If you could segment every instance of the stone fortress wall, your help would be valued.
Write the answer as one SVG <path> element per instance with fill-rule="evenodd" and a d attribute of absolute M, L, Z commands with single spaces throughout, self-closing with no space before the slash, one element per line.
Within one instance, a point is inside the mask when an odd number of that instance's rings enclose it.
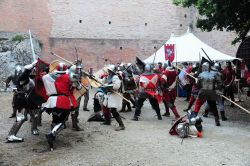
<path fill-rule="evenodd" d="M 13 32 L 28 32 L 29 28 L 33 33 L 43 44 L 43 49 L 42 56 L 46 61 L 51 61 L 58 58 L 52 56 L 49 52 L 52 51 L 61 56 L 72 61 L 75 59 L 75 48 L 77 48 L 78 54 L 83 60 L 86 68 L 92 67 L 96 70 L 101 68 L 105 62 L 104 59 L 109 59 L 112 63 L 121 62 L 134 62 L 136 56 L 143 59 L 149 56 L 167 40 L 172 33 L 180 35 L 186 32 L 188 25 L 194 24 L 197 17 L 197 13 L 193 8 L 186 9 L 173 5 L 171 0 L 158 0 L 154 1 L 148 0 L 121 0 L 117 1 L 113 0 L 41 0 L 2 0 L 0 3 L 0 31 Z M 234 33 L 213 31 L 211 32 L 202 32 L 194 27 L 193 33 L 199 38 L 207 44 L 224 53 L 234 56 L 237 50 L 237 46 L 232 46 L 231 42 L 235 36 Z"/>

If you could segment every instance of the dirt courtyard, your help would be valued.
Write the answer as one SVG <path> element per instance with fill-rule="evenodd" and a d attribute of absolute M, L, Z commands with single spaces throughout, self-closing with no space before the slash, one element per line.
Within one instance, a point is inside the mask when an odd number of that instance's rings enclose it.
<path fill-rule="evenodd" d="M 249 122 L 242 122 L 229 120 L 225 122 L 221 122 L 222 127 L 216 127 L 212 115 L 208 118 L 203 118 L 203 138 L 186 138 L 181 145 L 181 138 L 175 136 L 171 136 L 168 134 L 173 118 L 172 111 L 170 117 L 165 117 L 160 122 L 157 118 L 148 101 L 146 101 L 142 110 L 140 121 L 136 122 L 130 120 L 133 116 L 134 111 L 129 113 L 120 113 L 125 118 L 124 122 L 127 130 L 117 132 L 113 130 L 117 124 L 114 119 L 111 126 L 103 126 L 98 122 L 87 122 L 87 119 L 93 111 L 93 106 L 92 101 L 93 92 L 90 93 L 90 100 L 88 106 L 91 112 L 82 112 L 82 104 L 80 108 L 79 124 L 85 131 L 76 132 L 71 130 L 71 118 L 67 123 L 67 128 L 60 133 L 55 142 L 55 150 L 49 153 L 45 135 L 49 128 L 51 120 L 51 116 L 43 112 L 42 126 L 39 127 L 40 135 L 36 136 L 31 134 L 29 121 L 25 122 L 17 135 L 25 138 L 23 143 L 6 143 L 6 137 L 11 126 L 12 126 L 14 119 L 8 118 L 11 113 L 11 108 L 12 92 L 0 92 L 0 98 L 1 105 L 0 118 L 0 166 L 15 165 L 36 165 L 60 166 L 64 165 L 103 166 L 117 165 L 122 166 L 128 165 L 137 166 L 145 165 L 160 166 L 180 166 L 184 165 L 195 166 L 217 166 L 221 165 L 238 166 L 250 166 L 250 129 Z M 187 105 L 183 98 L 178 98 L 176 102 L 177 108 L 180 113 L 185 114 L 182 111 Z M 161 112 L 164 113 L 164 107 L 161 103 Z M 232 109 L 226 106 L 226 109 Z"/>

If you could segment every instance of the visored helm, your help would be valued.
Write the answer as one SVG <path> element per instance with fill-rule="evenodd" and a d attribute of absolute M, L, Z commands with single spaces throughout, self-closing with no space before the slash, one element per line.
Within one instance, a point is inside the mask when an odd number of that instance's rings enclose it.
<path fill-rule="evenodd" d="M 15 75 L 18 76 L 22 73 L 22 66 L 18 65 L 16 65 L 15 68 Z"/>

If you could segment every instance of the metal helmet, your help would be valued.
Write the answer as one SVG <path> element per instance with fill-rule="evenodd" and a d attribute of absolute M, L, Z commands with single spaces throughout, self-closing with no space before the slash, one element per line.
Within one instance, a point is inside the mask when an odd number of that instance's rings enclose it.
<path fill-rule="evenodd" d="M 127 66 L 128 67 L 132 65 L 132 63 L 128 63 Z"/>
<path fill-rule="evenodd" d="M 147 63 L 144 68 L 145 72 L 151 72 L 152 69 L 150 64 L 148 63 Z"/>
<path fill-rule="evenodd" d="M 57 65 L 56 70 L 56 72 L 59 73 L 66 73 L 67 67 L 65 63 L 61 62 Z"/>
<path fill-rule="evenodd" d="M 18 76 L 22 73 L 22 66 L 18 65 L 16 65 L 15 68 L 15 75 Z"/>
<path fill-rule="evenodd" d="M 220 68 L 220 64 L 219 63 L 215 63 L 213 67 L 214 67 L 214 69 L 218 71 Z"/>
<path fill-rule="evenodd" d="M 115 68 L 116 70 L 115 65 L 111 64 L 107 66 L 108 71 L 112 71 L 111 72 L 115 73 Z"/>
<path fill-rule="evenodd" d="M 77 65 L 72 65 L 69 69 L 68 71 L 69 77 L 72 82 L 79 81 L 81 77 L 81 70 L 79 73 L 79 67 L 78 69 Z"/>
<path fill-rule="evenodd" d="M 122 62 L 117 68 L 118 71 L 122 71 L 125 70 L 125 66 Z"/>
<path fill-rule="evenodd" d="M 202 64 L 202 71 L 209 71 L 210 69 L 210 64 L 207 62 L 206 62 Z"/>

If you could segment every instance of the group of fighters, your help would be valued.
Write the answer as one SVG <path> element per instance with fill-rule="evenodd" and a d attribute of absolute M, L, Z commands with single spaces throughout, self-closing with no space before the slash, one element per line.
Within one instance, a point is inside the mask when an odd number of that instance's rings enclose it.
<path fill-rule="evenodd" d="M 110 125 L 112 116 L 117 121 L 119 125 L 115 130 L 117 131 L 124 130 L 125 126 L 117 109 L 122 105 L 120 112 L 132 111 L 131 107 L 136 108 L 132 120 L 138 121 L 141 113 L 141 109 L 145 100 L 148 99 L 157 116 L 158 120 L 162 120 L 162 116 L 170 116 L 169 109 L 171 109 L 177 121 L 180 117 L 175 105 L 176 93 L 176 89 L 178 74 L 173 65 L 168 61 L 162 65 L 161 63 L 155 68 L 150 64 L 146 64 L 137 58 L 136 64 L 118 65 L 108 65 L 106 72 L 97 78 L 90 74 L 83 71 L 81 62 L 79 61 L 72 65 L 68 66 L 64 63 L 60 63 L 56 66 L 56 70 L 50 72 L 47 67 L 41 72 L 34 74 L 35 70 L 38 66 L 36 61 L 31 64 L 24 66 L 24 72 L 20 66 L 16 66 L 15 74 L 7 79 L 6 84 L 7 86 L 11 80 L 15 84 L 13 100 L 13 112 L 12 117 L 16 116 L 16 120 L 9 132 L 7 139 L 9 142 L 22 141 L 24 140 L 16 135 L 22 125 L 27 119 L 27 114 L 30 114 L 32 125 L 31 130 L 34 135 L 39 134 L 37 127 L 41 122 L 41 113 L 44 111 L 52 115 L 52 120 L 50 132 L 46 136 L 49 146 L 53 150 L 53 143 L 58 133 L 64 128 L 69 115 L 71 114 L 73 127 L 77 130 L 81 130 L 78 124 L 78 119 L 80 102 L 81 97 L 77 98 L 73 95 L 74 90 L 86 89 L 85 93 L 88 98 L 88 90 L 81 82 L 82 75 L 94 80 L 100 84 L 94 96 L 94 108 L 95 116 L 103 116 L 104 122 L 101 124 Z M 214 114 L 216 125 L 220 125 L 218 113 L 215 101 L 222 102 L 220 95 L 223 89 L 229 88 L 223 84 L 222 77 L 216 63 L 213 67 L 207 61 L 198 67 L 194 67 L 188 75 L 192 76 L 193 82 L 192 96 L 190 100 L 189 110 L 194 102 L 195 104 L 194 110 L 191 114 L 192 117 L 196 117 L 203 103 L 206 102 L 210 109 Z M 37 96 L 36 86 L 40 86 L 39 92 L 43 99 L 43 103 L 36 103 L 33 96 Z M 159 103 L 163 101 L 165 108 L 165 113 L 161 115 Z M 221 110 L 222 120 L 226 120 L 224 114 L 224 110 Z M 17 111 L 21 113 L 17 115 Z"/>

